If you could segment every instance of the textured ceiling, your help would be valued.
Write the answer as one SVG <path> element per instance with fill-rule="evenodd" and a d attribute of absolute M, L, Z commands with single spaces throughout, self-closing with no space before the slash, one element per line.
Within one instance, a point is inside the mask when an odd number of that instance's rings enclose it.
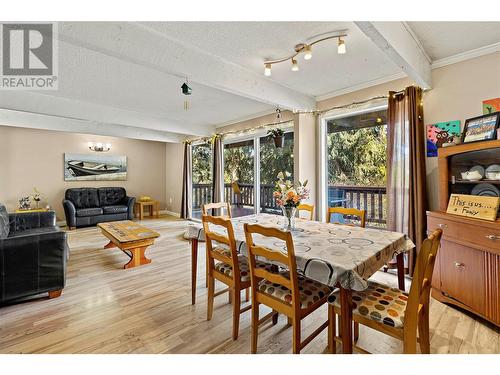
<path fill-rule="evenodd" d="M 262 83 L 274 83 L 271 87 L 288 95 L 324 96 L 329 93 L 364 85 L 401 74 L 401 70 L 351 22 L 200 22 L 80 23 L 64 22 L 59 24 L 59 90 L 39 92 L 0 92 L 1 107 L 44 114 L 88 119 L 97 122 L 126 125 L 183 135 L 203 135 L 212 133 L 216 126 L 274 111 L 274 105 L 259 99 L 267 88 Z M 500 42 L 500 23 L 482 22 L 409 22 L 409 26 L 432 60 L 440 59 L 495 43 Z M 219 86 L 206 84 L 212 79 L 210 70 L 198 69 L 204 75 L 203 85 L 192 81 L 193 95 L 188 98 L 191 104 L 190 110 L 184 111 L 183 103 L 186 98 L 179 92 L 184 77 L 208 63 L 205 58 L 193 59 L 187 56 L 208 56 L 232 72 L 226 77 L 241 78 L 241 83 L 255 90 L 256 95 L 243 96 Z M 312 59 L 307 61 L 298 55 L 299 72 L 292 72 L 287 62 L 273 66 L 272 77 L 263 78 L 263 61 L 290 55 L 294 45 L 337 30 L 347 30 L 347 55 L 337 55 L 335 39 L 314 46 Z M 175 58 L 185 63 L 180 71 L 170 71 L 165 66 Z M 183 46 L 173 51 L 167 45 Z"/>
<path fill-rule="evenodd" d="M 500 42 L 500 22 L 407 22 L 418 38 L 425 50 L 432 60 L 437 60 Z"/>
<path fill-rule="evenodd" d="M 313 59 L 307 61 L 303 60 L 302 56 L 298 56 L 299 72 L 292 72 L 290 63 L 286 62 L 273 66 L 271 79 L 296 90 L 315 96 L 321 96 L 331 92 L 396 74 L 401 71 L 352 23 L 348 22 L 182 22 L 159 23 L 153 22 L 143 24 L 170 37 L 214 54 L 234 63 L 241 65 L 259 74 L 263 74 L 263 62 L 267 59 L 276 59 L 292 54 L 295 45 L 338 30 L 347 30 L 348 35 L 345 39 L 348 53 L 344 55 L 338 55 L 336 40 L 328 40 L 313 47 Z"/>

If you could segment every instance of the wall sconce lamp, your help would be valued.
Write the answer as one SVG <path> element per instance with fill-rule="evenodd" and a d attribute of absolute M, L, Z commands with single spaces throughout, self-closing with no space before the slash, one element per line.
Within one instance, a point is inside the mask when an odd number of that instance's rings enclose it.
<path fill-rule="evenodd" d="M 100 152 L 105 152 L 110 151 L 111 147 L 111 144 L 109 143 L 105 144 L 99 143 L 101 142 L 95 144 L 92 142 L 88 142 L 88 147 L 91 151 Z"/>

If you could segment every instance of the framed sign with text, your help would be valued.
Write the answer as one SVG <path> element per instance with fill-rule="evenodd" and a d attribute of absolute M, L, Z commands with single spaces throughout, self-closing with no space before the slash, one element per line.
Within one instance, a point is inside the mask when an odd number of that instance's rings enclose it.
<path fill-rule="evenodd" d="M 450 197 L 447 209 L 447 213 L 462 216 L 486 220 L 491 221 L 495 221 L 497 217 L 497 214 L 500 202 L 500 198 L 496 197 L 477 196 L 473 195 L 451 194 Z"/>

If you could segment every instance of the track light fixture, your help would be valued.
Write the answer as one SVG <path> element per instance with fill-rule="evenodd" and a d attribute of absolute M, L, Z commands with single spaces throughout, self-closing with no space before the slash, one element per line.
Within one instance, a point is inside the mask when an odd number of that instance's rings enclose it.
<path fill-rule="evenodd" d="M 310 45 L 306 45 L 304 48 L 304 60 L 310 60 L 312 57 L 312 47 Z"/>
<path fill-rule="evenodd" d="M 272 70 L 271 65 L 272 64 L 265 64 L 265 68 L 264 75 L 267 76 L 271 76 L 272 73 L 271 68 Z"/>
<path fill-rule="evenodd" d="M 345 54 L 346 52 L 346 48 L 345 43 L 342 38 L 339 38 L 338 41 L 338 50 L 337 48 L 338 54 Z"/>
<path fill-rule="evenodd" d="M 305 43 L 297 44 L 294 49 L 296 51 L 293 55 L 279 59 L 266 61 L 264 63 L 265 68 L 264 73 L 265 76 L 271 76 L 272 65 L 290 60 L 291 60 L 292 64 L 291 71 L 298 71 L 299 69 L 296 58 L 300 53 L 304 53 L 304 60 L 310 60 L 312 57 L 312 46 L 321 42 L 332 39 L 338 39 L 337 52 L 340 54 L 346 54 L 346 49 L 345 42 L 343 38 L 347 36 L 347 30 L 341 30 L 330 33 L 331 35 L 326 36 L 306 44 Z"/>

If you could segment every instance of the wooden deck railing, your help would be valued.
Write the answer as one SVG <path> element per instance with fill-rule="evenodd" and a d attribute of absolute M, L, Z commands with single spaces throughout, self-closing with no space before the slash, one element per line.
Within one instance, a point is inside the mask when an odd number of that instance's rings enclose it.
<path fill-rule="evenodd" d="M 375 224 L 379 226 L 385 225 L 387 216 L 386 207 L 386 187 L 352 186 L 336 186 L 330 185 L 328 189 L 328 198 L 329 204 L 335 206 L 353 207 L 359 209 L 363 209 L 367 211 L 367 223 Z M 241 194 L 235 194 L 231 184 L 225 184 L 224 189 L 224 193 L 225 201 L 235 205 L 250 206 L 254 206 L 254 188 L 253 184 L 249 184 L 239 183 Z M 212 188 L 211 184 L 193 184 L 193 210 L 199 210 L 203 204 L 211 202 L 212 198 Z M 273 197 L 274 185 L 267 184 L 260 186 L 260 204 L 261 210 L 280 211 Z"/>
<path fill-rule="evenodd" d="M 349 207 L 366 210 L 366 219 L 368 224 L 371 223 L 381 225 L 385 225 L 387 216 L 386 207 L 386 187 L 351 186 L 334 186 L 330 185 L 328 191 L 329 202 L 336 201 L 344 201 L 340 204 L 345 207 Z"/>

